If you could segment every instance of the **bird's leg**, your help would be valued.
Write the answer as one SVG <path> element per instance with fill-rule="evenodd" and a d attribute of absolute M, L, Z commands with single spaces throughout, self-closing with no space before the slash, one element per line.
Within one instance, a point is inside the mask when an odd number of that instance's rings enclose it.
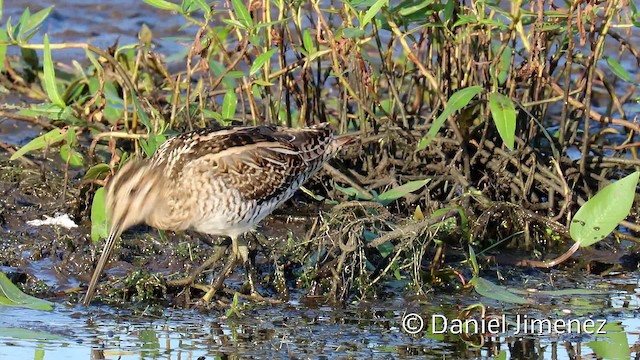
<path fill-rule="evenodd" d="M 260 296 L 260 295 L 256 288 L 256 267 L 255 265 L 256 251 L 254 250 L 249 253 L 248 260 L 244 262 L 244 267 L 247 278 L 247 281 L 249 285 L 250 294 L 253 296 Z"/>
<path fill-rule="evenodd" d="M 236 236 L 232 238 L 232 242 L 233 256 L 238 259 L 246 263 L 248 260 L 249 251 L 247 243 L 243 236 Z"/>
<path fill-rule="evenodd" d="M 190 285 L 194 283 L 197 277 L 220 260 L 223 256 L 226 251 L 229 247 L 228 245 L 220 245 L 218 246 L 214 246 L 213 250 L 213 254 L 203 263 L 195 270 L 186 277 L 181 279 L 169 281 L 167 283 L 168 286 L 175 287 L 186 286 Z"/>
<path fill-rule="evenodd" d="M 255 286 L 256 281 L 255 276 L 255 252 L 251 257 L 249 256 L 250 252 L 245 236 L 247 235 L 241 235 L 241 236 L 232 238 L 233 245 L 233 252 L 235 256 L 238 260 L 242 261 L 246 273 L 251 295 L 259 294 Z"/>
<path fill-rule="evenodd" d="M 228 258 L 227 262 L 215 280 L 206 293 L 202 298 L 205 303 L 209 303 L 215 294 L 223 285 L 224 281 L 236 264 L 238 260 L 234 253 Z M 232 243 L 232 252 L 234 247 Z"/>

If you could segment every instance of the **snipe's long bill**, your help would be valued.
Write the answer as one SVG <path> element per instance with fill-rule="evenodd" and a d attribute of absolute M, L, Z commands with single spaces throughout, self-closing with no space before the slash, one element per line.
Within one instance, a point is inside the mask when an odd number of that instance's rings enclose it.
<path fill-rule="evenodd" d="M 352 136 L 335 137 L 328 123 L 309 128 L 297 129 L 269 126 L 224 128 L 220 130 L 204 129 L 182 134 L 168 140 L 161 145 L 153 157 L 147 160 L 129 161 L 107 184 L 106 205 L 110 221 L 110 233 L 89 285 L 83 304 L 88 305 L 94 296 L 98 281 L 122 232 L 134 225 L 144 223 L 156 228 L 175 231 L 191 229 L 202 233 L 232 237 L 234 257 L 247 261 L 247 247 L 239 242 L 239 236 L 250 230 L 277 207 L 291 197 L 300 186 L 318 171 L 325 162 L 335 155 L 342 146 L 352 141 Z"/>

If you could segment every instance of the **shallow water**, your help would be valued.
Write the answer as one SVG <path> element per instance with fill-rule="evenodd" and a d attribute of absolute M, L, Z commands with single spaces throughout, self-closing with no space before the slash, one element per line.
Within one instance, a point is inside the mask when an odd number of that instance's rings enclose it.
<path fill-rule="evenodd" d="M 464 341 L 460 336 L 450 334 L 444 335 L 429 333 L 430 319 L 442 315 L 450 316 L 477 300 L 477 296 L 433 295 L 420 302 L 397 299 L 383 303 L 361 303 L 341 309 L 329 307 L 310 307 L 294 302 L 270 306 L 251 305 L 240 311 L 240 315 L 227 317 L 224 311 L 165 310 L 161 315 L 134 315 L 127 311 L 104 306 L 66 306 L 59 303 L 52 312 L 0 307 L 0 359 L 32 359 L 43 353 L 45 359 L 81 358 L 134 359 L 187 359 L 223 357 L 290 358 L 390 358 L 418 356 L 429 359 L 453 358 L 458 359 L 490 358 L 499 351 L 506 351 L 510 358 L 524 359 L 547 358 L 567 359 L 593 356 L 593 341 L 605 342 L 608 348 L 638 345 L 640 322 L 636 317 L 640 314 L 640 288 L 636 280 L 613 280 L 591 279 L 592 285 L 606 289 L 601 295 L 560 297 L 554 296 L 544 297 L 545 304 L 522 307 L 508 307 L 482 299 L 483 303 L 500 306 L 488 311 L 516 322 L 516 314 L 539 319 L 591 319 L 607 321 L 607 335 L 592 335 L 582 332 L 563 334 L 544 332 L 540 334 L 515 334 L 515 325 L 505 333 L 499 332 L 485 337 L 485 343 L 477 348 Z M 415 335 L 409 335 L 401 322 L 408 313 L 420 314 L 427 322 L 427 329 Z M 28 334 L 14 334 L 6 328 L 30 329 Z"/>

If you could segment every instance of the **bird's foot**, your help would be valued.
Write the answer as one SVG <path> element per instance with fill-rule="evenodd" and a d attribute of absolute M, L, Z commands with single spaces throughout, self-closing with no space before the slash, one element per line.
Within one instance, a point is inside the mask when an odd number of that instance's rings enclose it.
<path fill-rule="evenodd" d="M 198 276 L 211 267 L 221 259 L 229 246 L 215 246 L 213 253 L 206 261 L 195 270 L 186 277 L 181 279 L 168 281 L 167 285 L 171 287 L 182 287 L 192 285 L 196 280 Z"/>
<path fill-rule="evenodd" d="M 231 256 L 218 276 L 202 298 L 201 300 L 205 303 L 209 303 L 218 290 L 222 288 L 224 281 L 228 275 L 233 269 L 236 263 L 237 259 L 235 256 Z"/>

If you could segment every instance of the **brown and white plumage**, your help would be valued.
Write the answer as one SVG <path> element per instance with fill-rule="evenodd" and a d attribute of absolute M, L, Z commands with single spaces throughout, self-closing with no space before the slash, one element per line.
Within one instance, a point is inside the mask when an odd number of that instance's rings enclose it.
<path fill-rule="evenodd" d="M 226 128 L 221 130 L 203 129 L 179 135 L 164 142 L 150 160 L 129 161 L 107 185 L 106 204 L 111 226 L 110 233 L 84 299 L 85 305 L 91 301 L 99 278 L 117 239 L 124 230 L 138 223 L 145 223 L 158 229 L 177 230 L 191 229 L 207 234 L 229 236 L 233 239 L 234 255 L 246 259 L 246 247 L 243 251 L 238 244 L 238 237 L 251 229 L 287 199 L 347 142 L 351 141 L 350 137 L 336 138 L 327 123 L 312 128 L 296 129 L 268 126 Z"/>

